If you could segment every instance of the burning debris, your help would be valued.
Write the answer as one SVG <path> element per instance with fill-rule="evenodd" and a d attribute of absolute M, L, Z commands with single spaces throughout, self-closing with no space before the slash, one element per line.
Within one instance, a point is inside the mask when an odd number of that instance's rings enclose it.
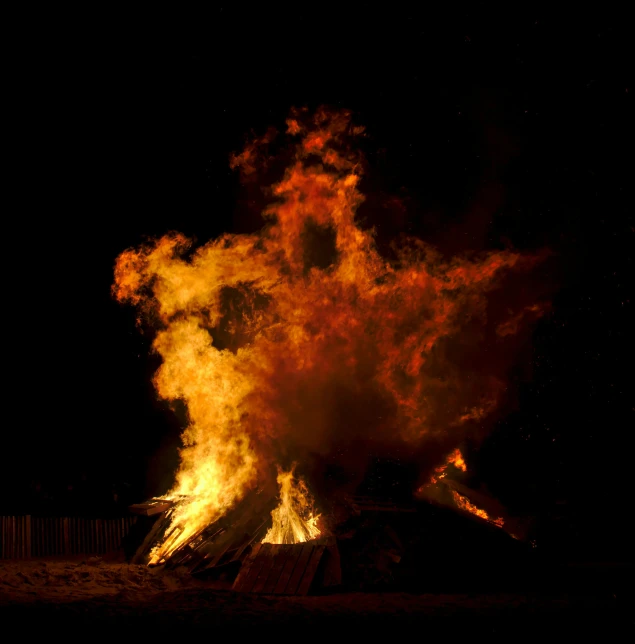
<path fill-rule="evenodd" d="M 504 525 L 504 521 L 502 517 L 495 518 L 491 518 L 485 510 L 479 508 L 466 497 L 455 490 L 452 490 L 452 496 L 458 508 L 463 510 L 501 527 Z"/>
<path fill-rule="evenodd" d="M 505 522 L 502 517 L 493 518 L 483 509 L 479 507 L 467 496 L 456 489 L 457 483 L 451 479 L 441 480 L 446 478 L 448 465 L 452 465 L 456 471 L 463 472 L 467 472 L 467 465 L 460 450 L 457 447 L 447 458 L 443 465 L 434 468 L 434 474 L 431 475 L 429 483 L 419 488 L 418 493 L 424 496 L 427 491 L 429 497 L 431 488 L 436 492 L 438 492 L 440 484 L 445 484 L 449 489 L 454 504 L 458 509 L 469 513 L 493 524 L 499 527 L 503 526 Z"/>
<path fill-rule="evenodd" d="M 351 144 L 364 130 L 352 124 L 350 114 L 320 110 L 313 115 L 296 110 L 287 122 L 292 157 L 283 177 L 269 189 L 274 200 L 264 213 L 269 225 L 256 235 L 225 235 L 196 249 L 185 236 L 174 232 L 139 248 L 126 250 L 116 259 L 114 297 L 138 307 L 140 322 L 155 327 L 153 348 L 163 359 L 153 381 L 160 398 L 185 403 L 189 422 L 182 436 L 181 463 L 172 489 L 152 506 L 159 516 L 137 557 L 151 564 L 186 565 L 194 572 L 242 560 L 252 546 L 310 544 L 323 537 L 320 518 L 303 478 L 294 478 L 292 462 L 309 471 L 316 461 L 330 454 L 358 481 L 371 455 L 343 447 L 360 440 L 407 445 L 424 474 L 439 463 L 437 444 L 456 446 L 494 411 L 505 388 L 506 371 L 513 359 L 512 340 L 524 321 L 537 318 L 544 307 L 512 297 L 505 307 L 495 303 L 514 287 L 509 277 L 534 266 L 541 258 L 509 251 L 446 259 L 420 240 L 407 240 L 389 261 L 378 254 L 373 233 L 356 222 L 356 212 L 364 200 L 360 188 L 363 160 Z M 274 135 L 269 133 L 231 161 L 251 182 Z M 448 467 L 466 471 L 462 454 L 455 449 L 431 477 L 434 485 L 446 477 Z M 456 506 L 479 515 L 476 506 L 456 492 Z M 276 508 L 273 484 L 276 467 L 281 501 Z"/>

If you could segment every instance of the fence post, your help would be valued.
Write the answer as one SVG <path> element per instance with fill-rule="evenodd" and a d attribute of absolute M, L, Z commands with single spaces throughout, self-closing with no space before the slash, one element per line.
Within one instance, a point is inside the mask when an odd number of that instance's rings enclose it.
<path fill-rule="evenodd" d="M 26 519 L 26 558 L 32 558 L 31 539 L 31 516 L 27 514 Z"/>
<path fill-rule="evenodd" d="M 70 553 L 69 542 L 69 529 L 68 520 L 66 516 L 63 520 L 64 542 L 64 554 L 67 555 Z"/>

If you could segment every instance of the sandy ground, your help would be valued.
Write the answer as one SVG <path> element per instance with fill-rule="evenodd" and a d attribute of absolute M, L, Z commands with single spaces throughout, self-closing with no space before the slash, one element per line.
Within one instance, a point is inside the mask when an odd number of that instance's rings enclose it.
<path fill-rule="evenodd" d="M 31 633 L 60 627 L 81 635 L 89 625 L 104 629 L 140 629 L 147 633 L 164 633 L 173 628 L 189 632 L 221 627 L 256 632 L 262 628 L 298 626 L 309 636 L 329 634 L 342 639 L 344 632 L 378 634 L 386 632 L 393 637 L 405 636 L 404 628 L 415 628 L 452 637 L 467 634 L 514 636 L 562 633 L 567 635 L 596 633 L 603 636 L 632 628 L 635 624 L 632 594 L 606 592 L 578 594 L 574 592 L 435 594 L 341 592 L 322 596 L 302 597 L 280 597 L 237 594 L 228 589 L 228 583 L 198 581 L 186 575 L 96 558 L 74 560 L 48 560 L 0 562 L 0 622 L 5 626 L 15 624 Z"/>

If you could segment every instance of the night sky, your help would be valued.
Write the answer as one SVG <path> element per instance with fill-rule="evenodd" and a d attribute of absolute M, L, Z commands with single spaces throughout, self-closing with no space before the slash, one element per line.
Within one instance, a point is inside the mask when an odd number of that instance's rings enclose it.
<path fill-rule="evenodd" d="M 244 188 L 229 166 L 229 156 L 270 126 L 282 128 L 292 106 L 349 108 L 369 134 L 363 145 L 369 166 L 362 187 L 368 198 L 358 214 L 365 225 L 376 225 L 380 247 L 404 232 L 421 236 L 447 254 L 510 247 L 526 250 L 549 248 L 554 253 L 541 277 L 553 290 L 553 311 L 536 326 L 534 340 L 510 385 L 515 392 L 485 443 L 468 458 L 489 490 L 512 511 L 542 517 L 546 545 L 596 559 L 625 556 L 632 484 L 632 436 L 635 425 L 632 336 L 635 224 L 632 214 L 632 86 L 627 79 L 627 38 L 621 16 L 460 13 L 449 15 L 395 13 L 313 14 L 305 10 L 289 15 L 224 8 L 212 13 L 199 33 L 110 32 L 44 40 L 14 58 L 16 73 L 13 169 L 5 276 L 10 296 L 5 343 L 8 360 L 2 469 L 9 483 L 0 502 L 0 513 L 88 511 L 87 506 L 115 512 L 113 490 L 120 506 L 165 490 L 176 464 L 182 419 L 156 398 L 150 381 L 158 360 L 148 352 L 152 337 L 138 333 L 133 309 L 118 305 L 110 295 L 114 260 L 120 251 L 173 229 L 205 241 L 223 232 L 257 231 L 266 198 L 258 188 Z"/>

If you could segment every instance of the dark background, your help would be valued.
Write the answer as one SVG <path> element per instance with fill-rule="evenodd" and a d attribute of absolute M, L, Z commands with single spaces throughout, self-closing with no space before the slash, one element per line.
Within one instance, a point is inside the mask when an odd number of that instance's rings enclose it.
<path fill-rule="evenodd" d="M 155 395 L 150 381 L 158 361 L 149 355 L 150 337 L 139 335 L 132 310 L 118 305 L 110 297 L 113 263 L 119 252 L 149 237 L 177 229 L 203 242 L 224 231 L 258 230 L 263 194 L 242 188 L 228 161 L 252 133 L 261 134 L 270 126 L 282 128 L 291 106 L 349 108 L 370 135 L 363 143 L 369 166 L 362 188 L 368 197 L 359 217 L 377 227 L 380 245 L 402 232 L 421 235 L 447 253 L 505 247 L 553 249 L 553 312 L 537 325 L 529 366 L 517 375 L 518 402 L 467 460 L 496 497 L 513 512 L 538 516 L 542 547 L 592 559 L 630 558 L 627 528 L 631 506 L 632 435 L 634 428 L 632 325 L 633 311 L 632 95 L 635 90 L 626 78 L 630 36 L 622 28 L 625 16 L 593 14 L 450 12 L 445 15 L 362 9 L 355 12 L 247 10 L 243 7 L 211 12 L 200 31 L 107 27 L 32 35 L 12 53 L 14 115 L 4 124 L 16 142 L 11 165 L 6 235 L 5 413 L 2 470 L 6 479 L 0 513 L 117 513 L 148 495 L 165 491 L 176 463 L 180 422 Z"/>

